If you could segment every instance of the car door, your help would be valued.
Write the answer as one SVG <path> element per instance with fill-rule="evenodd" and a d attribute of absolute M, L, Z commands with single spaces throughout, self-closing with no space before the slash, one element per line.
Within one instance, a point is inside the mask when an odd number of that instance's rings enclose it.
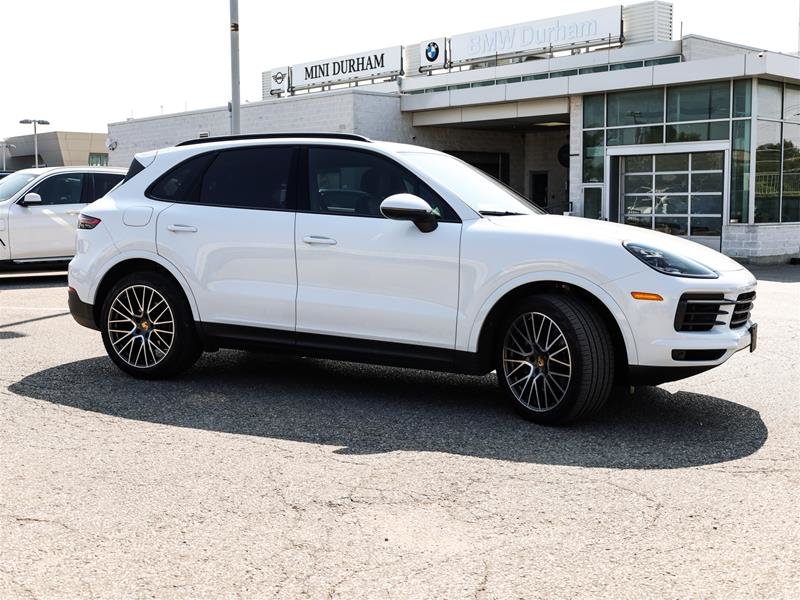
<path fill-rule="evenodd" d="M 156 182 L 149 194 L 152 198 L 176 202 L 159 214 L 157 225 L 157 252 L 176 265 L 186 278 L 193 292 L 202 321 L 208 323 L 277 329 L 293 331 L 295 324 L 296 275 L 294 241 L 294 190 L 295 148 L 283 146 L 253 146 L 203 154 L 180 165 Z"/>
<path fill-rule="evenodd" d="M 449 348 L 454 347 L 458 304 L 459 253 L 461 224 L 455 212 L 423 182 L 396 162 L 376 153 L 335 146 L 308 147 L 303 163 L 307 176 L 307 187 L 302 196 L 302 210 L 297 213 L 296 233 L 298 286 L 297 303 L 297 332 Z M 401 192 L 412 193 L 428 201 L 440 214 L 439 226 L 431 233 L 423 233 L 412 222 L 386 219 L 380 213 L 380 202 L 390 195 Z"/>
<path fill-rule="evenodd" d="M 12 260 L 40 259 L 70 257 L 74 254 L 75 240 L 78 216 L 86 201 L 87 175 L 80 172 L 59 172 L 48 176 L 25 193 L 38 193 L 42 200 L 40 204 L 25 206 L 19 201 L 9 208 L 9 232 L 11 255 Z"/>

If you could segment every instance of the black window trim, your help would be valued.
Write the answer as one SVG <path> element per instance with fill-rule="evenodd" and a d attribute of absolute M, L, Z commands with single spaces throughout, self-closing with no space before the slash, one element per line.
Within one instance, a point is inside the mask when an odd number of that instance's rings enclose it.
<path fill-rule="evenodd" d="M 342 214 L 310 209 L 310 191 L 309 187 L 310 169 L 308 155 L 309 149 L 329 149 L 346 150 L 379 157 L 392 163 L 404 173 L 426 185 L 441 203 L 446 206 L 455 217 L 455 219 L 438 218 L 437 223 L 463 223 L 457 211 L 430 185 L 400 162 L 385 154 L 361 147 L 343 146 L 332 144 L 304 144 L 301 151 L 302 157 L 299 172 L 302 185 L 298 186 L 298 193 L 296 211 L 300 213 L 352 218 L 363 218 L 389 220 L 382 215 Z"/>
<path fill-rule="evenodd" d="M 297 177 L 300 170 L 299 165 L 300 146 L 296 144 L 250 144 L 239 146 L 196 153 L 186 158 L 161 175 L 146 188 L 144 196 L 149 199 L 164 203 L 224 208 L 240 210 L 251 210 L 277 212 L 296 212 L 297 202 Z M 288 185 L 286 207 L 281 208 L 250 206 L 239 206 L 228 204 L 213 204 L 201 202 L 197 194 L 203 178 L 219 154 L 234 151 L 239 151 L 253 148 L 278 148 L 291 149 L 293 153 L 287 180 Z M 214 156 L 193 184 L 191 194 L 198 199 L 194 201 L 179 200 L 160 198 L 152 193 L 152 189 L 173 172 L 190 161 L 209 154 Z"/>

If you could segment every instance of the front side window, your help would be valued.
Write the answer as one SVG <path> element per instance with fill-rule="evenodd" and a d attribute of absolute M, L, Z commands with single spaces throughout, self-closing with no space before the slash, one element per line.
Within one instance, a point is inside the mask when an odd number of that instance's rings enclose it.
<path fill-rule="evenodd" d="M 42 205 L 54 205 L 77 204 L 81 203 L 84 175 L 80 173 L 64 173 L 49 177 L 39 184 L 29 191 L 38 194 L 42 197 Z"/>
<path fill-rule="evenodd" d="M 308 152 L 309 176 L 309 208 L 311 212 L 368 217 L 381 217 L 380 204 L 389 196 L 400 193 L 409 193 L 424 199 L 433 209 L 437 217 L 443 221 L 458 221 L 457 215 L 430 187 L 399 165 L 384 157 L 373 153 L 343 148 L 323 148 L 311 147 Z"/>

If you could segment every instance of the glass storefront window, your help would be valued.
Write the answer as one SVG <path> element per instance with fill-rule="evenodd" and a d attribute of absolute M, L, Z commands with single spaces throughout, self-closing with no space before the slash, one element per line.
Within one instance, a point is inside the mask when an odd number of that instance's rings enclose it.
<path fill-rule="evenodd" d="M 680 174 L 663 174 L 657 173 L 655 177 L 655 189 L 656 193 L 688 193 L 689 176 L 688 173 Z"/>
<path fill-rule="evenodd" d="M 624 212 L 628 214 L 653 214 L 653 199 L 651 195 L 630 195 L 626 194 L 623 199 Z"/>
<path fill-rule="evenodd" d="M 588 183 L 599 182 L 603 182 L 604 166 L 604 159 L 603 130 L 595 131 L 584 131 L 583 136 L 583 181 Z"/>
<path fill-rule="evenodd" d="M 654 230 L 673 235 L 682 235 L 684 236 L 688 234 L 688 217 L 676 217 L 672 216 L 668 217 L 663 217 L 655 216 Z"/>
<path fill-rule="evenodd" d="M 626 174 L 624 182 L 626 193 L 641 194 L 652 193 L 653 189 L 653 178 L 651 174 L 643 175 L 630 175 Z"/>
<path fill-rule="evenodd" d="M 661 125 L 650 127 L 631 127 L 607 130 L 607 145 L 629 145 L 638 144 L 659 143 L 663 142 L 663 129 Z"/>
<path fill-rule="evenodd" d="M 680 56 L 671 56 L 669 57 L 660 58 L 654 59 L 649 59 L 644 61 L 645 66 L 653 66 L 680 62 Z"/>
<path fill-rule="evenodd" d="M 750 162 L 751 124 L 750 119 L 732 122 L 730 200 L 730 222 L 735 223 L 748 223 L 750 184 Z"/>
<path fill-rule="evenodd" d="M 584 201 L 583 216 L 587 218 L 600 219 L 602 215 L 602 188 L 594 187 L 584 188 Z"/>
<path fill-rule="evenodd" d="M 721 236 L 721 217 L 691 217 L 691 230 L 690 234 L 693 236 Z"/>
<path fill-rule="evenodd" d="M 800 122 L 800 86 L 795 86 L 786 84 L 784 92 L 783 115 L 784 120 L 791 121 Z"/>
<path fill-rule="evenodd" d="M 755 188 L 755 222 L 778 222 L 780 215 L 780 190 L 781 122 L 758 120 L 757 125 L 756 169 Z M 759 93 L 759 104 L 761 97 Z"/>
<path fill-rule="evenodd" d="M 652 217 L 630 216 L 624 216 L 624 224 L 629 225 L 652 229 Z"/>
<path fill-rule="evenodd" d="M 722 170 L 724 155 L 722 152 L 707 152 L 705 153 L 694 153 L 692 156 L 692 171 L 717 170 Z"/>
<path fill-rule="evenodd" d="M 640 90 L 607 94 L 607 126 L 613 126 L 634 125 L 663 122 L 664 111 L 663 102 L 663 91 L 661 87 L 649 90 Z"/>
<path fill-rule="evenodd" d="M 643 65 L 643 61 L 630 61 L 632 62 L 620 63 L 610 65 L 610 70 L 624 70 L 632 68 L 641 68 Z"/>
<path fill-rule="evenodd" d="M 782 188 L 782 221 L 787 222 L 800 221 L 800 124 L 784 123 L 783 128 L 783 156 L 782 165 L 783 169 Z"/>
<path fill-rule="evenodd" d="M 657 214 L 687 214 L 689 203 L 687 195 L 656 195 L 654 212 Z"/>
<path fill-rule="evenodd" d="M 717 173 L 693 173 L 691 182 L 692 188 L 692 192 L 714 192 L 723 189 L 723 176 L 721 171 Z"/>
<path fill-rule="evenodd" d="M 758 116 L 761 117 L 780 119 L 782 115 L 782 91 L 783 83 L 760 79 L 758 81 Z"/>
<path fill-rule="evenodd" d="M 730 83 L 726 81 L 717 83 L 671 87 L 667 89 L 667 122 L 697 121 L 728 118 L 730 114 L 729 107 Z"/>
<path fill-rule="evenodd" d="M 722 195 L 693 195 L 691 202 L 691 214 L 722 214 Z"/>
<path fill-rule="evenodd" d="M 745 80 L 736 80 L 733 84 L 733 117 L 751 117 L 752 91 L 752 80 L 747 79 Z"/>
<path fill-rule="evenodd" d="M 640 172 L 650 173 L 653 169 L 653 163 L 652 165 L 653 155 L 636 155 L 634 156 L 629 156 L 625 157 L 625 168 L 627 173 L 635 173 Z"/>
<path fill-rule="evenodd" d="M 583 127 L 588 128 L 603 127 L 605 124 L 605 97 L 601 94 L 586 96 L 583 99 Z"/>
<path fill-rule="evenodd" d="M 715 121 L 717 122 L 695 123 L 690 123 L 667 126 L 667 142 L 679 142 L 698 141 L 721 140 L 728 139 L 729 135 L 729 121 Z"/>
<path fill-rule="evenodd" d="M 689 165 L 689 154 L 661 154 L 656 156 L 656 170 L 663 172 L 666 171 L 688 171 Z"/>

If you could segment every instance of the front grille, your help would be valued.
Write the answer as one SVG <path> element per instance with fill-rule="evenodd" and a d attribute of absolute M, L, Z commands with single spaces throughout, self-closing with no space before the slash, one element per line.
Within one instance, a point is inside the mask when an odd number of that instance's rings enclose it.
<path fill-rule="evenodd" d="M 734 307 L 730 325 L 731 328 L 736 328 L 744 326 L 750 318 L 750 312 L 752 309 L 754 300 L 756 295 L 755 291 L 740 294 Z"/>
<path fill-rule="evenodd" d="M 715 325 L 724 325 L 728 323 L 726 315 L 731 314 L 730 323 L 731 328 L 744 326 L 749 318 L 755 296 L 755 291 L 741 294 L 734 300 L 726 298 L 720 293 L 690 293 L 682 295 L 679 301 L 674 323 L 675 330 L 687 332 L 710 331 Z M 727 310 L 730 306 L 733 310 Z"/>

